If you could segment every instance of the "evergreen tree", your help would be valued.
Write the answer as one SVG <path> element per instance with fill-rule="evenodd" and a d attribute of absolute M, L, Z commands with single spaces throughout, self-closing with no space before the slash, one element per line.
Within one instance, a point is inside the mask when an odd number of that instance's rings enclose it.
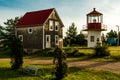
<path fill-rule="evenodd" d="M 20 19 L 20 17 L 16 17 L 13 19 L 7 19 L 7 21 L 3 23 L 6 25 L 6 33 L 9 35 L 15 35 L 15 27 L 18 22 Z"/>
<path fill-rule="evenodd" d="M 64 46 L 70 46 L 70 39 L 67 37 L 66 36 L 63 40 L 64 44 L 63 42 Z"/>
<path fill-rule="evenodd" d="M 86 45 L 87 41 L 85 39 L 84 33 L 83 35 L 81 31 L 80 34 L 79 33 L 76 37 L 76 43 L 80 45 Z"/>
<path fill-rule="evenodd" d="M 10 37 L 8 40 L 10 41 L 9 46 L 9 47 L 11 50 L 11 68 L 14 70 L 18 69 L 22 66 L 23 62 L 23 47 L 20 39 L 14 36 Z"/>
<path fill-rule="evenodd" d="M 54 51 L 54 56 L 55 54 L 54 59 L 53 61 L 55 65 L 55 72 L 54 70 L 55 80 L 62 80 L 67 74 L 67 69 L 68 67 L 66 63 L 66 55 L 60 48 L 56 47 Z"/>
<path fill-rule="evenodd" d="M 97 44 L 94 50 L 95 50 L 94 55 L 98 57 L 99 57 L 109 56 L 110 55 L 110 51 L 108 50 L 108 46 L 106 44 L 102 44 L 102 47 L 100 43 L 97 43 Z"/>
<path fill-rule="evenodd" d="M 19 38 L 16 37 L 14 33 L 15 31 L 14 30 L 16 29 L 12 29 L 16 27 L 15 26 L 17 22 L 16 20 L 17 20 L 19 19 L 15 18 L 15 21 L 12 19 L 11 19 L 4 23 L 8 26 L 6 27 L 4 27 L 0 26 L 0 30 L 1 42 L 2 46 L 3 44 L 2 48 L 6 48 L 6 47 L 11 50 L 11 65 L 12 63 L 11 67 L 13 70 L 17 70 L 18 69 L 22 66 L 23 62 L 23 57 L 22 59 L 23 55 L 23 47 L 21 42 Z M 11 25 L 13 26 L 10 26 Z"/>
<path fill-rule="evenodd" d="M 70 44 L 75 44 L 76 42 L 77 30 L 77 26 L 76 28 L 74 23 L 73 22 L 71 26 L 69 26 L 69 28 L 66 33 L 66 36 L 69 40 L 70 38 Z"/>

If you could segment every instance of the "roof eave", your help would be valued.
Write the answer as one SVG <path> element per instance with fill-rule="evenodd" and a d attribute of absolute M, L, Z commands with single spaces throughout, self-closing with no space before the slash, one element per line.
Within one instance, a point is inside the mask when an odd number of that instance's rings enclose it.
<path fill-rule="evenodd" d="M 30 27 L 39 26 L 43 26 L 43 24 L 37 24 L 33 25 L 17 25 L 16 28 Z"/>

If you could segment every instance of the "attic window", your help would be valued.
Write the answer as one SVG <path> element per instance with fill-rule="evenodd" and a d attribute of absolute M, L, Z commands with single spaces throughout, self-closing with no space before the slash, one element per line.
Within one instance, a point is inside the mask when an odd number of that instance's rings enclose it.
<path fill-rule="evenodd" d="M 58 31 L 59 23 L 58 21 L 55 21 L 55 31 Z"/>
<path fill-rule="evenodd" d="M 28 28 L 28 33 L 31 34 L 32 34 L 33 30 L 32 28 Z"/>
<path fill-rule="evenodd" d="M 53 24 L 53 20 L 49 20 L 49 30 L 52 31 L 53 31 L 54 27 Z"/>

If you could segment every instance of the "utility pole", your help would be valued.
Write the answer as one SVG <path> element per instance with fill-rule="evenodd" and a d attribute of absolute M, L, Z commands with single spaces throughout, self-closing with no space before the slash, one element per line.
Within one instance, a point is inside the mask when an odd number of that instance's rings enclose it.
<path fill-rule="evenodd" d="M 119 47 L 119 25 L 116 25 L 117 28 L 118 26 L 118 40 L 117 44 Z"/>

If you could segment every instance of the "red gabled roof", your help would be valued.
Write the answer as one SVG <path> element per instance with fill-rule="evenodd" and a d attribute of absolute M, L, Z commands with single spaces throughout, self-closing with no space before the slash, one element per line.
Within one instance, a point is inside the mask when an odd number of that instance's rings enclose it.
<path fill-rule="evenodd" d="M 92 9 L 94 10 L 86 15 L 101 15 L 103 14 L 95 10 L 95 8 Z"/>
<path fill-rule="evenodd" d="M 41 11 L 28 12 L 23 16 L 17 24 L 16 26 L 18 27 L 21 26 L 30 26 L 39 25 L 43 25 L 48 18 L 50 14 L 51 14 L 54 9 L 55 8 L 50 8 L 52 9 L 40 10 Z"/>

